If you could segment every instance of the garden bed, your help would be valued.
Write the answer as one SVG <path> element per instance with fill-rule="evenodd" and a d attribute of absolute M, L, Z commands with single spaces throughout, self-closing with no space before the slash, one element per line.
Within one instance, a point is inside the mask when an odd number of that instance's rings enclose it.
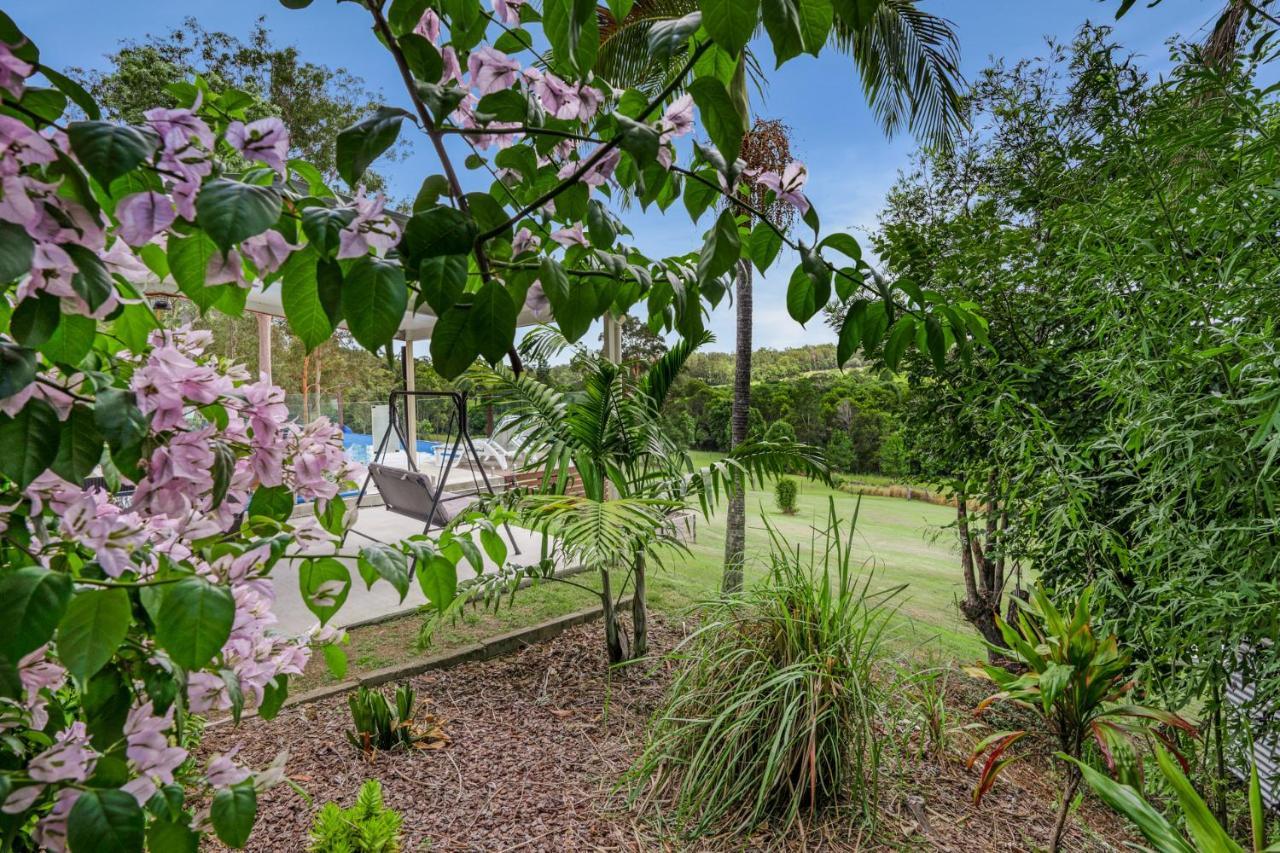
<path fill-rule="evenodd" d="M 425 673 L 411 679 L 426 712 L 442 718 L 449 743 L 441 749 L 381 754 L 367 762 L 348 743 L 344 733 L 351 723 L 343 696 L 283 711 L 278 718 L 208 731 L 202 749 L 208 753 L 240 746 L 240 760 L 265 765 L 282 749 L 289 750 L 288 772 L 314 798 L 311 803 L 284 785 L 262 796 L 259 820 L 247 849 L 266 851 L 304 850 L 313 814 L 328 799 L 349 806 L 364 779 L 380 779 L 389 806 L 404 813 L 404 849 L 458 850 L 815 849 L 895 849 L 905 846 L 951 851 L 1025 850 L 1045 842 L 1051 824 L 1055 782 L 1043 764 L 1029 762 L 1012 770 L 976 809 L 970 801 L 976 772 L 964 769 L 961 736 L 944 760 L 888 758 L 883 778 L 880 823 L 873 836 L 838 813 L 788 833 L 706 839 L 693 845 L 662 837 L 653 819 L 634 815 L 611 787 L 637 753 L 645 722 L 659 702 L 669 674 L 666 663 L 637 665 L 606 676 L 599 624 L 588 624 L 506 657 Z M 1107 850 L 1129 838 L 1116 817 L 1088 801 L 1072 821 L 1065 850 Z M 656 651 L 670 650 L 686 626 L 657 617 L 651 627 L 651 641 Z M 977 688 L 957 678 L 952 685 L 956 719 L 963 725 Z"/>

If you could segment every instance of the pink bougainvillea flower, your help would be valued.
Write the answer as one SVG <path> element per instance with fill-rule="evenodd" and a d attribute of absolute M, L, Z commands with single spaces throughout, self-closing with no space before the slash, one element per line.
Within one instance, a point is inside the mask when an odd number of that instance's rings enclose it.
<path fill-rule="evenodd" d="M 34 66 L 13 54 L 11 46 L 0 40 L 0 89 L 6 92 L 16 100 L 21 99 L 25 86 L 25 78 L 31 75 L 34 70 Z"/>
<path fill-rule="evenodd" d="M 526 227 L 521 227 L 515 236 L 512 245 L 513 256 L 518 256 L 527 252 L 535 251 L 541 246 L 541 241 L 539 237 L 535 235 Z"/>
<path fill-rule="evenodd" d="M 662 131 L 662 138 L 664 142 L 672 138 L 683 136 L 691 132 L 694 126 L 693 100 L 691 95 L 685 94 L 673 101 L 665 111 L 660 123 Z"/>
<path fill-rule="evenodd" d="M 578 89 L 579 107 L 577 117 L 581 122 L 589 122 L 596 115 L 603 103 L 603 93 L 597 88 L 581 84 Z"/>
<path fill-rule="evenodd" d="M 205 285 L 226 284 L 234 284 L 244 287 L 248 284 L 244 277 L 243 264 L 239 253 L 234 250 L 229 250 L 225 255 L 219 252 L 214 252 L 210 258 L 206 269 L 205 280 Z"/>
<path fill-rule="evenodd" d="M 583 228 L 581 223 L 575 223 L 573 226 L 564 228 L 551 233 L 549 238 L 567 248 L 573 245 L 588 246 L 588 242 L 583 232 Z"/>
<path fill-rule="evenodd" d="M 240 246 L 241 251 L 252 261 L 260 276 L 265 276 L 278 270 L 298 247 L 287 242 L 281 233 L 272 228 L 260 234 L 249 238 L 243 241 Z"/>
<path fill-rule="evenodd" d="M 447 45 L 441 50 L 442 66 L 442 73 L 439 83 L 446 84 L 451 81 L 460 83 L 462 80 L 462 73 L 458 57 L 455 50 L 451 45 Z"/>
<path fill-rule="evenodd" d="M 70 811 L 82 793 L 78 788 L 64 788 L 59 790 L 52 809 L 37 824 L 32 836 L 39 849 L 53 853 L 62 853 L 66 850 L 67 824 Z"/>
<path fill-rule="evenodd" d="M 583 183 L 591 187 L 599 187 L 608 181 L 620 161 L 621 153 L 619 149 L 615 147 L 609 149 L 601 158 L 583 173 L 580 179 Z M 570 177 L 582 164 L 578 162 L 566 162 L 559 171 L 557 176 L 563 179 Z"/>
<path fill-rule="evenodd" d="M 534 90 L 546 110 L 556 118 L 571 119 L 578 115 L 581 105 L 577 89 L 554 74 L 547 73 L 540 76 L 534 83 Z"/>
<path fill-rule="evenodd" d="M 756 178 L 757 183 L 774 191 L 778 199 L 791 205 L 803 214 L 808 212 L 810 205 L 802 191 L 807 181 L 807 168 L 800 161 L 792 161 L 779 173 L 771 171 L 762 172 Z"/>
<path fill-rule="evenodd" d="M 423 13 L 419 21 L 415 26 L 413 32 L 427 39 L 434 44 L 439 42 L 441 27 L 441 22 L 439 17 L 435 10 L 428 8 Z"/>
<path fill-rule="evenodd" d="M 226 138 L 229 144 L 248 159 L 263 163 L 283 175 L 285 171 L 285 161 L 289 146 L 288 132 L 280 118 L 272 116 L 246 124 L 235 120 L 227 127 Z"/>
<path fill-rule="evenodd" d="M 512 87 L 521 68 L 518 61 L 489 46 L 482 46 L 471 53 L 468 59 L 468 68 L 471 79 L 471 84 L 482 96 Z"/>
<path fill-rule="evenodd" d="M 148 701 L 130 710 L 123 729 L 126 740 L 126 756 L 133 771 L 138 775 L 123 786 L 123 790 L 133 795 L 140 805 L 145 805 L 161 786 L 175 783 L 174 774 L 187 758 L 187 750 L 169 744 L 168 732 L 173 726 L 173 705 L 164 716 L 155 715 L 152 701 Z"/>
<path fill-rule="evenodd" d="M 515 26 L 519 25 L 520 21 L 519 13 L 520 7 L 524 4 L 524 0 L 492 0 L 492 6 L 496 18 L 503 23 L 509 26 Z"/>
<path fill-rule="evenodd" d="M 397 244 L 400 237 L 400 228 L 390 216 L 384 214 L 385 197 L 380 193 L 371 198 L 366 196 L 362 187 L 352 203 L 357 215 L 339 234 L 339 244 L 338 259 L 356 258 L 365 255 L 371 248 L 380 256 Z"/>
<path fill-rule="evenodd" d="M 169 227 L 176 218 L 173 202 L 164 194 L 153 191 L 146 191 L 128 195 L 117 204 L 116 215 L 120 223 L 117 233 L 125 242 L 134 247 L 141 246 L 151 241 L 155 236 Z"/>
<path fill-rule="evenodd" d="M 96 764 L 99 754 L 91 747 L 85 723 L 77 720 L 57 734 L 53 745 L 33 758 L 28 765 L 27 772 L 31 779 L 44 783 L 67 782 L 82 783 L 88 779 Z"/>

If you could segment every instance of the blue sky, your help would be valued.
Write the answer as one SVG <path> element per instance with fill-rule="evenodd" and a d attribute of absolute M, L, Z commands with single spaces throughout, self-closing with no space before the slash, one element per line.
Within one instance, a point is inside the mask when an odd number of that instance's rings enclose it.
<path fill-rule="evenodd" d="M 320 0 L 304 11 L 287 11 L 274 0 L 164 0 L 17 0 L 5 5 L 17 22 L 41 47 L 43 60 L 54 67 L 99 67 L 122 40 L 165 30 L 195 15 L 205 27 L 245 35 L 257 17 L 264 16 L 277 41 L 296 45 L 307 60 L 344 67 L 394 102 L 401 95 L 393 63 L 369 32 L 367 16 L 357 4 Z M 809 196 L 821 214 L 824 230 L 849 230 L 856 235 L 873 226 L 883 197 L 899 171 L 908 164 L 915 142 L 906 134 L 887 141 L 864 104 L 857 79 L 845 57 L 830 52 L 820 58 L 802 57 L 771 74 L 769 88 L 754 105 L 758 115 L 782 119 L 794 129 L 794 149 L 810 168 Z M 1012 60 L 1041 54 L 1046 35 L 1066 39 L 1085 21 L 1111 22 L 1119 0 L 924 0 L 927 10 L 951 19 L 959 33 L 964 73 L 970 78 L 998 55 Z M 1150 10 L 1141 2 L 1117 25 L 1117 36 L 1128 49 L 1144 56 L 1151 71 L 1158 72 L 1167 66 L 1166 39 L 1176 34 L 1200 38 L 1222 0 L 1166 0 Z M 786 314 L 784 292 L 792 260 L 784 255 L 768 276 L 755 284 L 755 345 L 777 347 L 833 340 L 832 334 L 817 318 L 803 329 Z M 656 256 L 698 246 L 702 228 L 692 226 L 680 205 L 674 205 L 666 216 L 626 214 L 641 249 Z M 423 175 L 439 170 L 425 146 L 418 146 L 407 160 L 381 168 L 390 176 L 395 196 L 411 197 Z M 733 349 L 733 310 L 726 302 L 714 314 L 709 325 L 718 338 L 712 349 Z"/>

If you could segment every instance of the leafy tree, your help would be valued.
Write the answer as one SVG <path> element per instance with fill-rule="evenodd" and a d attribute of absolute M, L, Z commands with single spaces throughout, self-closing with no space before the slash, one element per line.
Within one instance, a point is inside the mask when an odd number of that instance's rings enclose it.
<path fill-rule="evenodd" d="M 296 47 L 275 45 L 262 17 L 257 20 L 246 41 L 223 31 L 208 31 L 192 16 L 162 35 L 149 34 L 141 41 L 126 41 L 108 60 L 108 70 L 72 69 L 71 74 L 81 81 L 110 118 L 129 123 L 141 122 L 146 109 L 177 106 L 179 100 L 169 88 L 198 74 L 213 91 L 238 90 L 254 100 L 245 110 L 250 119 L 278 115 L 288 129 L 292 155 L 317 167 L 331 181 L 337 180 L 336 141 L 340 131 L 375 113 L 383 98 L 346 70 L 304 61 Z M 366 175 L 366 186 L 373 190 L 383 188 L 385 180 L 372 171 Z"/>

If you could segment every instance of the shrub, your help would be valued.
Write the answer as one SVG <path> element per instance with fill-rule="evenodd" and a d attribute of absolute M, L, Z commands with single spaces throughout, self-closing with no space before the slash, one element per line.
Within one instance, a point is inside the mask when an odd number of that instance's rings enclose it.
<path fill-rule="evenodd" d="M 775 483 L 775 502 L 780 511 L 789 515 L 795 514 L 797 510 L 796 502 L 798 491 L 797 481 L 789 477 L 781 477 Z"/>
<path fill-rule="evenodd" d="M 765 430 L 764 439 L 771 442 L 795 442 L 797 438 L 795 430 L 790 423 L 784 420 L 776 420 Z"/>
<path fill-rule="evenodd" d="M 850 472 L 858 468 L 858 456 L 852 439 L 845 431 L 835 431 L 828 441 L 825 449 L 828 465 L 835 470 Z"/>
<path fill-rule="evenodd" d="M 1188 843 L 1178 830 L 1133 788 L 1113 780 L 1082 763 L 1076 762 L 1085 780 L 1098 796 L 1115 811 L 1128 818 L 1161 853 L 1194 853 L 1198 850 L 1222 851 L 1226 853 L 1243 853 L 1245 848 L 1233 840 L 1172 758 L 1163 750 L 1157 747 L 1156 756 L 1161 773 L 1175 792 L 1184 822 L 1196 842 Z M 1250 813 L 1251 844 L 1249 848 L 1257 853 L 1279 849 L 1280 845 L 1267 843 L 1267 817 L 1263 802 L 1257 765 L 1253 764 L 1250 771 L 1248 798 Z"/>
<path fill-rule="evenodd" d="M 368 780 L 362 785 L 354 805 L 346 810 L 332 802 L 326 803 L 316 815 L 309 837 L 308 853 L 397 853 L 400 849 L 400 834 L 403 818 L 398 811 L 385 807 L 381 785 L 377 780 Z"/>
<path fill-rule="evenodd" d="M 672 654 L 680 665 L 665 700 L 651 723 L 644 750 L 628 773 L 632 804 L 659 801 L 683 832 L 694 837 L 716 827 L 745 833 L 773 818 L 790 827 L 802 810 L 813 813 L 847 795 L 868 823 L 874 821 L 880 744 L 873 726 L 881 693 L 872 677 L 890 610 L 884 603 L 896 592 L 869 593 L 870 578 L 855 575 L 850 550 L 856 517 L 842 533 L 832 502 L 827 523 L 811 555 L 792 549 L 772 526 L 771 569 L 765 583 L 749 592 L 710 604 L 704 624 Z"/>
<path fill-rule="evenodd" d="M 1135 684 L 1129 677 L 1130 657 L 1120 651 L 1114 634 L 1097 640 L 1092 623 L 1090 591 L 1087 587 L 1068 616 L 1059 612 L 1041 586 L 1034 588 L 1030 603 L 1014 598 L 1020 608 L 1017 628 L 996 617 L 996 622 L 1007 646 L 995 650 L 1022 671 L 1018 674 L 989 663 L 969 671 L 994 681 L 1001 689 L 978 705 L 978 714 L 995 703 L 1012 702 L 1037 712 L 1047 733 L 1056 738 L 1061 753 L 1071 760 L 1051 842 L 1051 850 L 1058 850 L 1070 805 L 1081 780 L 1079 765 L 1087 740 L 1094 739 L 1110 771 L 1126 780 L 1136 780 L 1140 771 L 1139 747 L 1150 746 L 1153 738 L 1169 739 L 1155 727 L 1162 724 L 1196 735 L 1195 728 L 1174 713 L 1133 703 L 1127 696 Z M 970 767 L 981 755 L 986 755 L 975 797 L 978 802 L 994 783 L 1001 770 L 1015 759 L 1004 756 L 1008 748 L 1027 734 L 1026 730 L 996 732 L 978 743 L 970 760 Z"/>
<path fill-rule="evenodd" d="M 415 692 L 408 684 L 396 688 L 394 705 L 379 691 L 361 687 L 347 699 L 355 729 L 347 732 L 348 741 L 367 755 L 400 747 L 414 746 L 428 748 L 439 747 L 448 742 L 437 718 L 429 714 L 420 719 L 415 717 Z"/>

